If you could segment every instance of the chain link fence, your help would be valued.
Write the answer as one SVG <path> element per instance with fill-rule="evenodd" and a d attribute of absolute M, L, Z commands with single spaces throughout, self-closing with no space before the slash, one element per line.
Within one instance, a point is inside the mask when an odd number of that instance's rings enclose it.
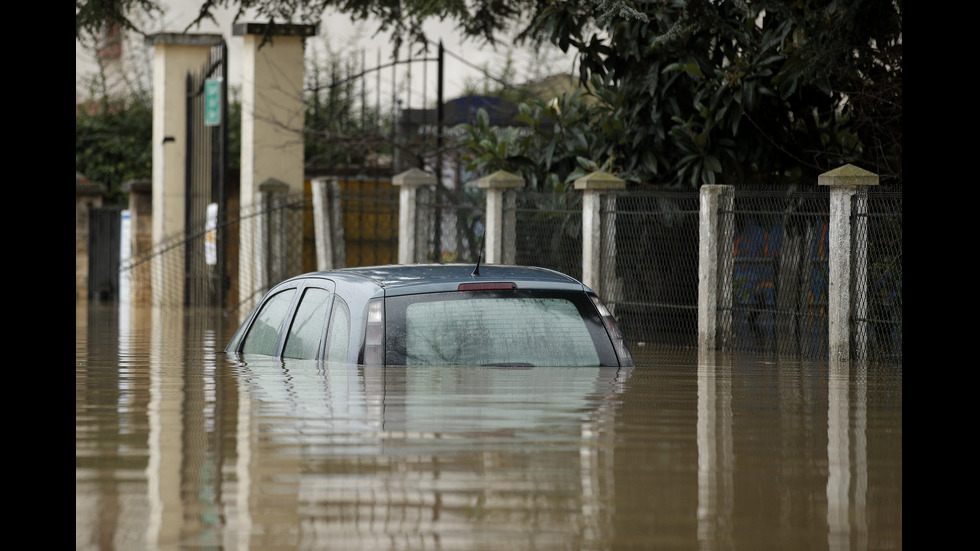
<path fill-rule="evenodd" d="M 859 283 L 867 285 L 866 290 L 859 286 L 855 291 L 867 297 L 866 318 L 856 320 L 861 328 L 862 321 L 866 329 L 855 335 L 856 345 L 864 347 L 868 352 L 868 357 L 878 361 L 902 361 L 902 314 L 903 310 L 902 295 L 902 193 L 900 189 L 874 189 L 868 193 L 868 212 L 866 216 L 867 262 L 867 278 Z"/>
<path fill-rule="evenodd" d="M 734 209 L 728 215 L 734 229 L 732 252 L 726 259 L 733 275 L 731 349 L 814 359 L 827 356 L 829 225 L 829 199 L 826 189 L 806 190 L 734 188 Z M 629 190 L 617 192 L 615 212 L 615 250 L 615 289 L 605 296 L 629 341 L 660 346 L 697 347 L 698 336 L 699 195 L 697 191 Z M 278 202 L 234 210 L 214 228 L 202 227 L 161 243 L 131 262 L 132 273 L 149 270 L 165 302 L 177 303 L 189 296 L 204 297 L 233 311 L 250 297 L 239 297 L 238 286 L 240 281 L 263 282 L 254 293 L 258 295 L 283 278 L 316 269 L 312 201 L 306 196 L 293 196 Z M 867 249 L 866 284 L 852 292 L 867 297 L 866 307 L 855 321 L 854 346 L 865 347 L 869 361 L 902 361 L 902 191 L 871 189 L 868 194 L 863 230 L 855 233 L 857 250 Z M 516 264 L 542 266 L 582 279 L 582 197 L 581 193 L 552 194 L 523 190 L 516 195 Z M 465 187 L 461 192 L 436 195 L 421 216 L 427 222 L 429 262 L 476 262 L 481 249 L 485 217 L 485 190 Z M 397 216 L 392 217 L 393 195 L 356 193 L 341 196 L 347 226 L 355 211 L 364 229 L 384 238 L 362 242 L 356 257 L 348 265 L 384 264 L 396 261 Z M 254 255 L 253 242 L 241 243 L 240 232 L 271 217 L 276 219 L 276 233 L 258 232 L 269 250 L 302 255 L 301 265 L 293 261 L 290 273 L 276 268 L 274 257 L 254 266 L 255 273 L 239 274 L 240 255 Z M 218 277 L 216 265 L 194 261 L 211 238 L 217 241 L 217 250 L 227 267 L 225 277 Z M 188 276 L 191 264 L 198 273 Z"/>
<path fill-rule="evenodd" d="M 734 211 L 729 213 L 735 229 L 731 260 L 733 278 L 731 347 L 736 350 L 796 357 L 821 358 L 828 355 L 828 308 L 830 243 L 829 238 L 829 193 L 827 189 L 804 190 L 761 188 L 735 188 Z M 861 284 L 851 291 L 854 297 L 866 297 L 866 304 L 852 313 L 852 347 L 861 347 L 870 361 L 901 361 L 901 331 L 902 321 L 901 290 L 902 235 L 901 230 L 902 194 L 898 191 L 874 188 L 867 191 L 867 214 L 856 208 L 852 225 L 866 229 L 854 232 L 851 247 L 856 270 L 863 270 L 867 276 L 854 278 Z M 867 264 L 859 264 L 864 255 L 867 251 Z"/>

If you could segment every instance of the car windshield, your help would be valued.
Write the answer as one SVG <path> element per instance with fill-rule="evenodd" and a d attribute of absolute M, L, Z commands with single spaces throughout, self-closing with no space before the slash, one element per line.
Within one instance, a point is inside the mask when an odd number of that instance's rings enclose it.
<path fill-rule="evenodd" d="M 498 365 L 521 366 L 585 366 L 616 365 L 616 357 L 600 320 L 585 294 L 535 291 L 475 291 L 425 294 L 391 297 L 386 300 L 386 364 L 391 365 Z"/>

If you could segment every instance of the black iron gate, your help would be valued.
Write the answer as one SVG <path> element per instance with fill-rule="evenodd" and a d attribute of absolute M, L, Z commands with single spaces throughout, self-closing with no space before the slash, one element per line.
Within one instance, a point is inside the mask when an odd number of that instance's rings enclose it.
<path fill-rule="evenodd" d="M 115 206 L 106 206 L 91 209 L 89 217 L 89 238 L 88 247 L 89 255 L 88 278 L 88 298 L 103 301 L 114 301 L 118 299 L 119 281 L 121 213 L 123 207 Z"/>
<path fill-rule="evenodd" d="M 188 239 L 185 250 L 185 305 L 225 307 L 225 292 L 228 279 L 226 275 L 226 242 L 220 221 L 225 219 L 227 207 L 227 144 L 228 140 L 227 63 L 227 48 L 223 39 L 219 44 L 212 47 L 207 60 L 200 72 L 187 74 L 187 105 L 186 226 Z M 199 234 L 204 239 L 192 239 Z"/>

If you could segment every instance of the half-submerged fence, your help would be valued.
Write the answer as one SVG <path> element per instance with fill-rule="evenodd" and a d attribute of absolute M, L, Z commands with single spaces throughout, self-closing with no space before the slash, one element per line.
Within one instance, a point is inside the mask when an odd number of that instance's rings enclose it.
<path fill-rule="evenodd" d="M 581 189 L 558 194 L 519 189 L 471 186 L 453 193 L 438 193 L 430 178 L 422 178 L 408 186 L 397 176 L 382 189 L 341 188 L 334 178 L 314 183 L 313 196 L 275 197 L 246 211 L 235 211 L 218 225 L 216 234 L 229 241 L 229 255 L 254 254 L 236 232 L 242 220 L 253 219 L 264 228 L 268 252 L 262 269 L 269 286 L 282 278 L 317 269 L 385 263 L 474 262 L 482 252 L 484 262 L 538 265 L 572 275 L 596 289 L 615 314 L 630 342 L 660 346 L 720 348 L 773 355 L 818 358 L 840 354 L 833 349 L 835 300 L 833 255 L 848 257 L 846 285 L 846 356 L 900 364 L 902 357 L 902 191 L 865 187 L 847 196 L 847 242 L 832 237 L 835 220 L 831 186 L 811 186 L 804 190 L 706 186 L 700 190 Z M 136 268 L 153 256 L 184 247 L 190 241 L 209 238 L 209 229 L 202 228 L 159 245 L 129 265 Z M 302 260 L 276 265 L 272 250 L 302 250 Z M 231 273 L 228 287 L 230 311 L 249 297 L 235 296 L 237 274 Z M 182 273 L 156 275 L 152 281 L 180 281 Z M 706 280 L 715 290 L 709 310 L 705 310 Z M 704 339 L 708 318 L 713 339 Z M 283 235 L 298 242 L 285 245 Z"/>

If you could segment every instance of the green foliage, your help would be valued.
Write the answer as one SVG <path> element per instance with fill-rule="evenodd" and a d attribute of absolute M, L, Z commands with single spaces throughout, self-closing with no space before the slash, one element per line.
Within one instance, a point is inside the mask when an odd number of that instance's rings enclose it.
<path fill-rule="evenodd" d="M 508 168 L 522 173 L 537 186 L 558 187 L 584 166 L 600 165 L 630 182 L 694 188 L 703 184 L 814 183 L 819 174 L 848 162 L 877 173 L 883 184 L 902 185 L 902 2 L 898 0 L 755 0 L 661 0 L 641 2 L 622 0 L 492 0 L 435 2 L 431 0 L 201 0 L 200 19 L 207 19 L 216 7 L 234 6 L 271 22 L 318 22 L 327 7 L 361 21 L 371 17 L 380 22 L 378 32 L 389 32 L 396 47 L 405 39 L 427 45 L 421 23 L 430 18 L 454 20 L 464 34 L 492 43 L 521 24 L 517 42 L 538 45 L 548 41 L 563 51 L 578 51 L 580 80 L 598 101 L 550 122 L 544 106 L 527 103 L 529 126 L 521 131 L 495 131 L 475 125 L 467 131 L 475 166 Z M 97 22 L 116 21 L 134 8 L 149 10 L 154 0 L 77 0 L 76 33 L 98 28 Z"/>
<path fill-rule="evenodd" d="M 886 181 L 901 183 L 901 4 L 890 0 L 770 2 L 692 0 L 644 3 L 644 18 L 591 13 L 584 3 L 553 3 L 541 8 L 526 35 L 545 34 L 561 48 L 575 47 L 582 54 L 581 73 L 611 108 L 609 115 L 629 131 L 608 136 L 614 171 L 629 181 L 689 187 L 715 183 L 738 184 L 760 182 L 816 181 L 816 175 L 848 162 L 876 172 Z"/>
<path fill-rule="evenodd" d="M 566 120 L 564 140 L 544 141 L 536 150 L 534 140 L 506 138 L 511 145 L 493 154 L 481 140 L 470 139 L 475 161 L 489 166 L 531 157 L 544 162 L 569 139 L 588 143 L 586 159 L 602 159 L 608 170 L 631 182 L 691 188 L 706 184 L 815 183 L 817 175 L 848 162 L 878 173 L 884 182 L 901 184 L 902 5 L 891 0 L 840 0 L 828 3 L 819 0 L 742 2 L 737 0 L 674 0 L 625 5 L 614 1 L 538 3 L 531 23 L 520 36 L 528 41 L 545 38 L 565 51 L 573 48 L 580 53 L 580 77 L 606 109 L 579 127 Z"/>
<path fill-rule="evenodd" d="M 457 127 L 464 132 L 463 145 L 468 153 L 464 155 L 467 170 L 484 175 L 500 170 L 522 175 L 529 189 L 564 191 L 572 181 L 595 170 L 609 169 L 609 139 L 624 130 L 617 120 L 608 117 L 609 108 L 579 91 L 570 95 L 566 94 L 549 102 L 539 99 L 532 99 L 519 104 L 518 127 L 500 128 L 490 126 L 488 113 L 480 109 L 475 124 L 462 124 Z M 607 159 L 604 165 L 596 159 Z"/>
<path fill-rule="evenodd" d="M 106 202 L 110 204 L 123 204 L 126 198 L 121 185 L 129 179 L 149 180 L 151 176 L 152 154 L 152 106 L 147 102 L 107 105 L 87 111 L 84 107 L 76 117 L 76 170 L 94 182 L 103 183 L 107 188 Z"/>

